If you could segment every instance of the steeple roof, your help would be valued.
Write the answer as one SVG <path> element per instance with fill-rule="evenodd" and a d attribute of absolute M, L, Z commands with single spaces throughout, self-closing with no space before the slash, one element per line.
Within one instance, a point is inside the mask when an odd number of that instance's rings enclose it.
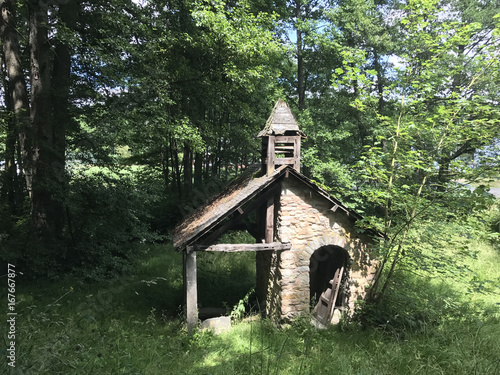
<path fill-rule="evenodd" d="M 258 137 L 265 137 L 273 135 L 299 135 L 305 138 L 305 134 L 300 130 L 294 117 L 287 103 L 280 99 L 279 99 L 275 105 L 271 114 L 268 119 L 264 128 L 258 135 Z"/>

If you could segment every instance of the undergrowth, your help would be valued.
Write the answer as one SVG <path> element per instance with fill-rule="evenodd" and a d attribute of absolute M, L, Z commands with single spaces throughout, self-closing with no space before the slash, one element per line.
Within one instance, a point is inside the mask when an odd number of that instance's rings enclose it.
<path fill-rule="evenodd" d="M 376 307 L 366 307 L 358 318 L 324 330 L 317 330 L 311 326 L 309 317 L 304 316 L 289 325 L 279 327 L 272 322 L 252 315 L 236 320 L 230 332 L 216 336 L 209 331 L 197 331 L 192 335 L 187 335 L 182 315 L 182 256 L 169 246 L 144 246 L 144 255 L 133 270 L 109 281 L 88 282 L 76 277 L 35 283 L 20 275 L 17 281 L 16 368 L 18 374 L 232 374 L 328 374 L 332 373 L 355 374 L 500 374 L 500 322 L 498 288 L 480 293 L 465 292 L 456 280 L 418 277 L 404 272 L 398 274 L 394 285 L 384 302 Z M 245 281 L 237 291 L 238 276 L 243 270 L 252 276 L 249 259 L 243 259 L 230 267 L 228 258 L 219 258 L 204 265 L 215 288 L 234 278 L 232 289 L 242 300 L 249 290 Z M 500 252 L 489 244 L 477 243 L 477 260 L 471 267 L 477 276 L 500 280 Z M 6 355 L 1 355 L 0 366 L 1 373 L 8 373 Z M 220 290 L 219 300 L 224 302 L 228 290 Z M 8 345 L 4 335 L 0 350 L 4 353 Z M 3 333 L 6 326 L 4 318 L 1 323 Z M 242 313 L 241 305 L 236 302 L 237 310 Z"/>

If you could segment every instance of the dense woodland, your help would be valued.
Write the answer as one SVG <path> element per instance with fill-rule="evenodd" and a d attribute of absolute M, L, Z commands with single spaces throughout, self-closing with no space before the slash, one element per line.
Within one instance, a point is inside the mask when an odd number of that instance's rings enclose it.
<path fill-rule="evenodd" d="M 16 309 L 15 323 L 0 320 L 0 367 L 13 374 L 328 374 L 500 374 L 500 214 L 498 202 L 488 191 L 489 185 L 500 189 L 500 0 L 38 0 L 0 0 L 0 277 L 6 288 L 0 288 L 2 306 Z M 233 325 L 231 332 L 218 336 L 202 331 L 187 334 L 183 313 L 182 255 L 172 249 L 172 229 L 192 210 L 260 160 L 260 140 L 256 138 L 279 97 L 288 103 L 307 138 L 302 143 L 301 172 L 363 217 L 356 230 L 377 233 L 378 272 L 366 302 L 359 302 L 353 315 L 344 315 L 339 325 L 320 331 L 311 326 L 308 315 L 283 325 L 259 317 L 251 297 L 255 282 L 255 254 L 248 252 L 235 254 L 205 253 L 198 255 L 199 306 L 225 306 Z M 219 240 L 224 243 L 247 243 L 254 240 L 246 231 L 233 231 Z"/>
<path fill-rule="evenodd" d="M 380 273 L 389 279 L 402 259 L 412 264 L 423 264 L 416 242 L 429 234 L 422 228 L 436 228 L 435 223 L 452 221 L 466 225 L 474 218 L 485 221 L 481 210 L 493 206 L 493 198 L 481 187 L 472 192 L 457 182 L 485 181 L 498 173 L 500 38 L 498 1 L 451 0 L 371 1 L 277 1 L 119 0 L 97 1 L 54 0 L 24 1 L 2 0 L 0 26 L 2 71 L 0 133 L 0 242 L 3 260 L 19 263 L 37 275 L 81 270 L 96 277 L 119 270 L 136 251 L 136 243 L 168 242 L 172 227 L 187 213 L 250 165 L 260 162 L 258 134 L 277 99 L 284 98 L 291 106 L 306 137 L 302 160 L 304 173 L 365 217 L 358 230 L 373 229 L 383 234 Z M 386 284 L 382 276 L 371 292 L 375 301 L 383 294 Z"/>

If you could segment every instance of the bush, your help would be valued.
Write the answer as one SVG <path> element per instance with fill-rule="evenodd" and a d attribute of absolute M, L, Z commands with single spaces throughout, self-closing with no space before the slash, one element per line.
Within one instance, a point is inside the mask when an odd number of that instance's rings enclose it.
<path fill-rule="evenodd" d="M 128 178 L 107 176 L 101 172 L 92 176 L 80 175 L 72 181 L 68 198 L 68 233 L 71 241 L 72 253 L 69 261 L 72 269 L 76 269 L 90 277 L 96 277 L 123 270 L 137 249 L 136 244 L 154 241 L 161 238 L 157 235 L 152 233 L 146 223 L 149 217 L 148 213 L 155 200 L 147 191 L 138 190 Z"/>

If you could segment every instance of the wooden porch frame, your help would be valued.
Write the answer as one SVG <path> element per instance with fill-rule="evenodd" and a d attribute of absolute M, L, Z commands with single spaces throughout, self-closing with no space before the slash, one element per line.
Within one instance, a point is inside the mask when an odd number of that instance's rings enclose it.
<path fill-rule="evenodd" d="M 196 251 L 227 252 L 258 251 L 281 251 L 290 250 L 292 245 L 288 243 L 273 242 L 274 236 L 275 221 L 274 208 L 277 195 L 277 191 L 273 189 L 268 193 L 263 195 L 259 200 L 264 201 L 265 215 L 265 224 L 264 243 L 244 244 L 219 244 L 211 245 L 197 244 L 186 247 L 183 258 L 183 274 L 185 298 L 187 329 L 190 334 L 198 324 L 197 287 L 197 274 Z M 208 237 L 213 240 L 231 227 L 229 223 L 217 230 Z M 243 213 L 240 206 L 237 210 L 239 215 L 236 219 L 238 222 L 250 212 L 258 206 L 253 205 Z"/>

